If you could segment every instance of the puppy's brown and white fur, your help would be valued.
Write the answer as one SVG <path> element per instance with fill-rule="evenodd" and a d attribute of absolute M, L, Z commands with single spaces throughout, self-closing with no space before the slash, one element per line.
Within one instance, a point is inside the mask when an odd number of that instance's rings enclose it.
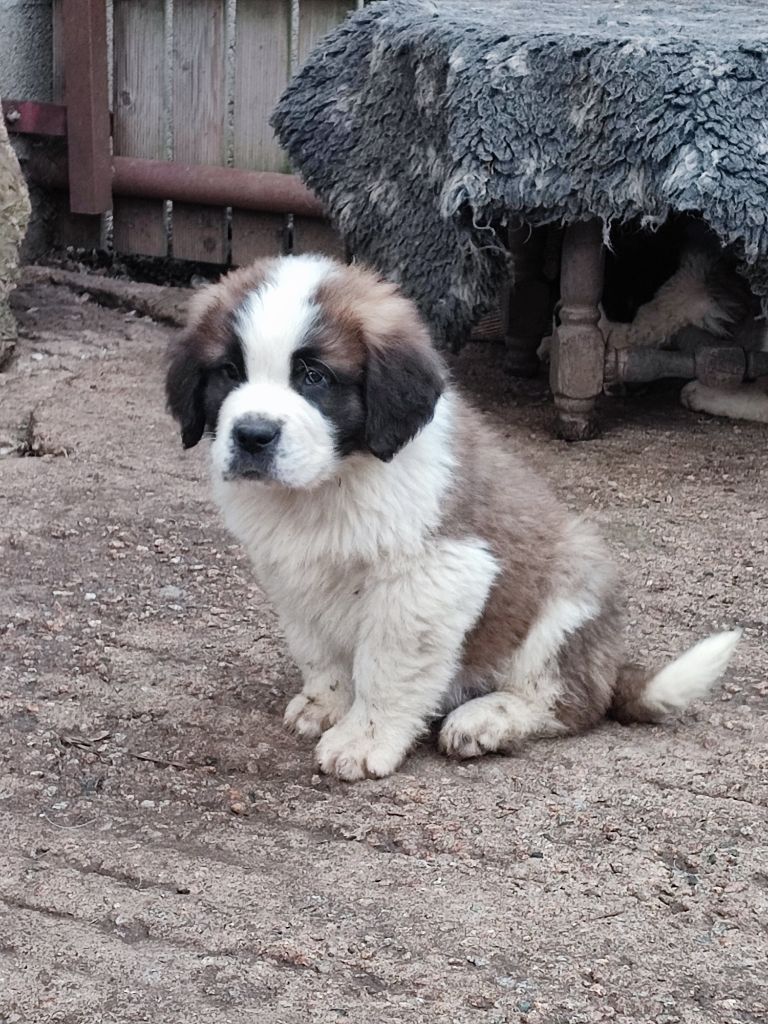
<path fill-rule="evenodd" d="M 503 449 L 499 439 L 456 393 L 413 305 L 373 273 L 312 256 L 262 262 L 230 275 L 195 298 L 188 331 L 175 347 L 167 379 L 168 400 L 188 448 L 210 431 L 215 495 L 229 529 L 244 543 L 263 587 L 279 613 L 290 649 L 303 674 L 304 687 L 286 708 L 286 724 L 302 736 L 316 738 L 319 768 L 347 780 L 392 774 L 433 717 L 444 715 L 439 744 L 447 754 L 463 757 L 511 749 L 527 738 L 571 733 L 595 725 L 609 712 L 623 721 L 659 719 L 705 694 L 724 669 L 739 635 L 735 631 L 712 636 L 657 673 L 625 665 L 615 569 L 594 529 L 569 514 L 534 475 Z"/>

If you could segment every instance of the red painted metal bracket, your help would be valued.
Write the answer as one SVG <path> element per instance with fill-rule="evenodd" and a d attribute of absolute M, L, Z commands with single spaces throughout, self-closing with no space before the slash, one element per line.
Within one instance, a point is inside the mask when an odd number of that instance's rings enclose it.
<path fill-rule="evenodd" d="M 52 137 L 66 137 L 67 131 L 67 108 L 61 105 L 31 101 L 2 100 L 2 111 L 6 121 L 9 132 L 20 134 L 28 134 Z"/>

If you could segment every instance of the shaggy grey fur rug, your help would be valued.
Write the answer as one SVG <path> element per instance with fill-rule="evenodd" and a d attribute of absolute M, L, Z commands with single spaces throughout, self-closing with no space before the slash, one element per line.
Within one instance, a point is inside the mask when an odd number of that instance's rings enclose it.
<path fill-rule="evenodd" d="M 389 0 L 371 5 L 350 18 L 319 46 L 282 98 L 272 121 L 295 165 L 323 201 L 355 253 L 401 283 L 430 319 L 438 337 L 455 343 L 495 301 L 508 264 L 493 227 L 506 218 L 540 224 L 598 217 L 606 224 L 641 216 L 649 226 L 663 221 L 671 211 L 697 211 L 736 254 L 756 293 L 768 302 L 768 6 L 763 0 L 486 0 L 475 3 L 452 0 Z"/>

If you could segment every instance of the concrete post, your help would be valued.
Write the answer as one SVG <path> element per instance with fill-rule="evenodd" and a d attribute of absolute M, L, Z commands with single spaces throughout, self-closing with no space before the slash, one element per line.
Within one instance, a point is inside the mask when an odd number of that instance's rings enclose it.
<path fill-rule="evenodd" d="M 26 231 L 30 215 L 30 203 L 26 185 L 15 153 L 9 142 L 4 120 L 0 116 L 0 367 L 14 347 L 16 335 L 16 324 L 8 304 L 8 298 L 15 284 L 19 263 L 19 250 Z"/>

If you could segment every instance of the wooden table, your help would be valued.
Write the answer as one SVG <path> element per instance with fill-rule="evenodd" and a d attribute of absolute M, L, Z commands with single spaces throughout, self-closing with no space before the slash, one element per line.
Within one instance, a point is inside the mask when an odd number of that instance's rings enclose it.
<path fill-rule="evenodd" d="M 595 432 L 595 403 L 608 374 L 625 379 L 651 371 L 649 365 L 609 365 L 598 324 L 604 265 L 603 236 L 611 223 L 663 222 L 670 213 L 698 213 L 733 253 L 768 312 L 768 21 L 765 4 L 756 0 L 439 0 L 389 0 L 358 11 L 318 47 L 280 101 L 275 118 L 278 134 L 307 183 L 319 194 L 354 253 L 400 282 L 423 309 L 438 338 L 461 343 L 505 276 L 494 226 L 522 225 L 510 234 L 517 280 L 507 313 L 510 368 L 530 372 L 546 312 L 546 290 L 538 274 L 537 228 L 562 227 L 559 322 L 551 354 L 551 379 L 558 433 L 575 441 Z"/>

